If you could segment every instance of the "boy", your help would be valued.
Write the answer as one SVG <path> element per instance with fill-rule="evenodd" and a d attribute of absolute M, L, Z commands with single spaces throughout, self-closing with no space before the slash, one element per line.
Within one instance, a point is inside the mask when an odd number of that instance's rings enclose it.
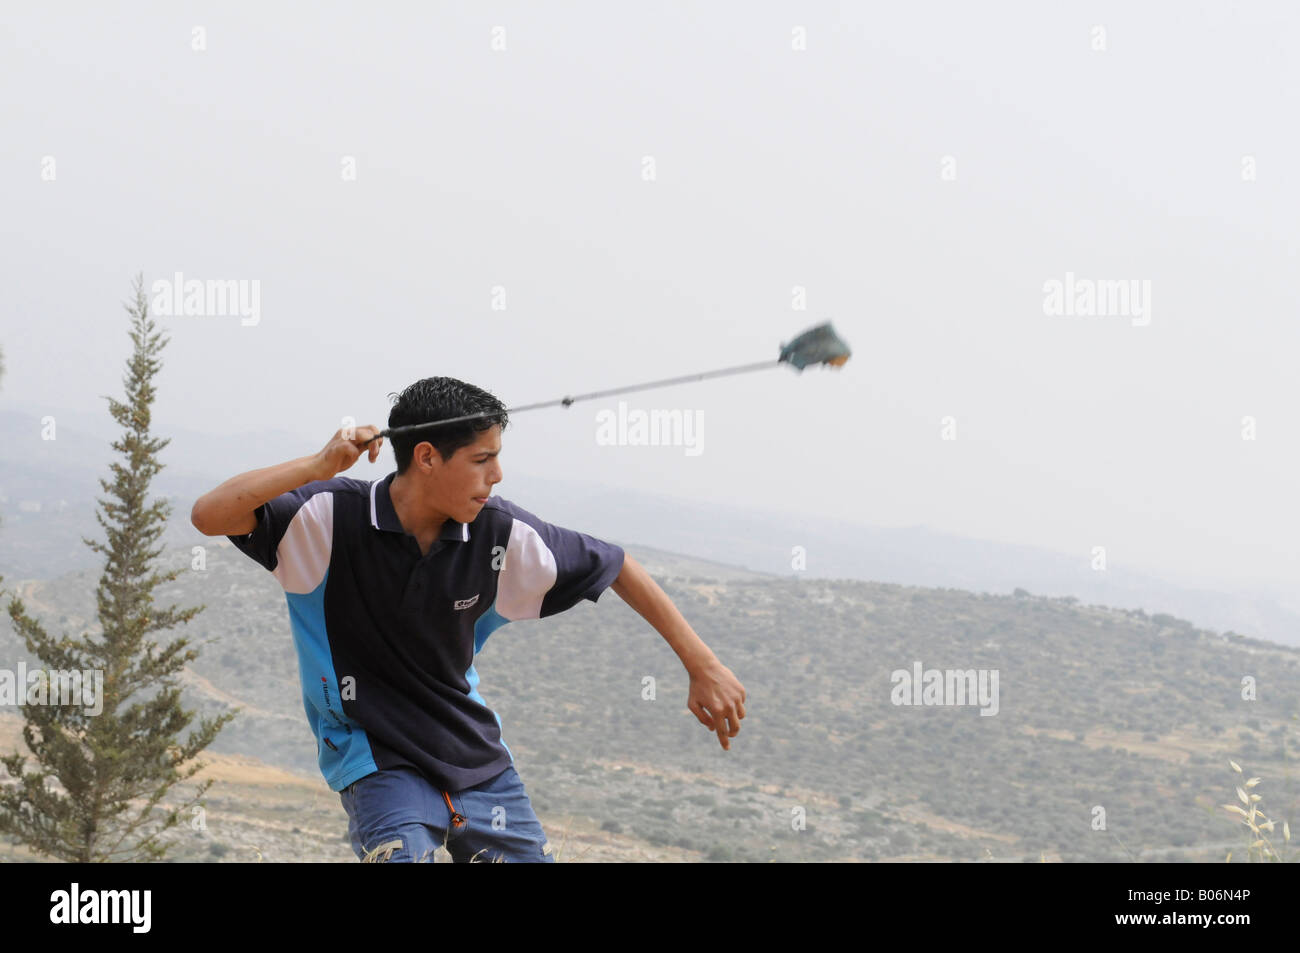
<path fill-rule="evenodd" d="M 397 470 L 381 481 L 364 481 L 336 475 L 352 466 L 367 447 L 373 463 L 383 443 L 374 425 L 337 432 L 319 453 L 234 477 L 195 501 L 191 523 L 206 536 L 223 535 L 276 576 L 286 594 L 308 721 L 317 739 L 319 767 L 331 789 L 340 792 L 354 852 L 364 861 L 427 861 L 441 843 L 455 860 L 554 861 L 501 734 L 499 719 L 479 695 L 473 658 L 493 630 L 511 621 L 548 617 L 611 588 L 665 637 L 689 673 L 688 708 L 728 749 L 744 715 L 745 688 L 706 646 L 646 570 L 616 545 L 544 522 L 519 506 L 490 494 L 503 477 L 498 459 L 507 410 L 493 395 L 458 380 L 439 376 L 418 381 L 399 394 L 389 415 L 389 428 L 482 413 L 490 416 L 392 437 Z"/>

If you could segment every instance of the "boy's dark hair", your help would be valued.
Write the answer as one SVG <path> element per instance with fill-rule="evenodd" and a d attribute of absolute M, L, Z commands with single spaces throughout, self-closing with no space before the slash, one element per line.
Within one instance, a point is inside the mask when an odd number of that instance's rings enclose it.
<path fill-rule="evenodd" d="M 491 394 L 473 385 L 448 377 L 429 377 L 413 383 L 398 395 L 390 394 L 395 400 L 388 419 L 388 428 L 424 423 L 480 413 L 491 414 L 477 419 L 390 436 L 395 456 L 398 474 L 404 473 L 412 460 L 414 447 L 421 442 L 430 442 L 438 451 L 444 463 L 449 461 L 456 451 L 475 442 L 478 434 L 499 423 L 503 431 L 509 422 L 505 406 Z"/>

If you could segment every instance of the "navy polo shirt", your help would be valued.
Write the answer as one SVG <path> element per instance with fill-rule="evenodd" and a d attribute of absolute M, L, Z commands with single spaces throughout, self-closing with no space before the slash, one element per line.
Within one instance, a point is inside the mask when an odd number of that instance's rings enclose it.
<path fill-rule="evenodd" d="M 319 767 L 331 789 L 338 791 L 370 773 L 399 765 L 412 765 L 443 790 L 456 791 L 492 778 L 512 764 L 512 756 L 502 739 L 500 719 L 480 696 L 473 660 L 491 633 L 510 621 L 551 617 L 587 598 L 593 602 L 619 576 L 625 556 L 622 547 L 548 523 L 507 500 L 492 496 L 469 525 L 448 519 L 426 556 L 400 522 L 388 493 L 396 471 L 376 482 L 340 477 L 308 483 L 268 501 L 256 510 L 257 528 L 247 535 L 228 537 L 235 546 L 272 572 L 285 591 L 307 718 L 317 739 Z"/>

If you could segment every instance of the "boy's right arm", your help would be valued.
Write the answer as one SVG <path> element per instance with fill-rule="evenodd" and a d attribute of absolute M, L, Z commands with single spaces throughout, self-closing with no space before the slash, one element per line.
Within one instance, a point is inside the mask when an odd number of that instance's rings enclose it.
<path fill-rule="evenodd" d="M 346 439 L 340 429 L 318 453 L 235 476 L 198 499 L 192 508 L 191 522 L 204 536 L 244 536 L 257 528 L 257 509 L 270 500 L 313 481 L 329 479 L 353 465 L 380 428 L 371 425 L 353 428 L 353 436 Z M 383 444 L 382 437 L 369 444 L 369 460 L 374 463 Z"/>

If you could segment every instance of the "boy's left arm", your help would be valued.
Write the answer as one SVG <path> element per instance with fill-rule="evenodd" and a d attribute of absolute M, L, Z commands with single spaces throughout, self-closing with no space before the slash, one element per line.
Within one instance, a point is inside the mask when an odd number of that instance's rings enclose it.
<path fill-rule="evenodd" d="M 688 672 L 690 680 L 688 708 L 704 726 L 716 732 L 724 750 L 729 750 L 731 738 L 738 734 L 740 721 L 745 715 L 744 703 L 746 695 L 743 685 L 697 635 L 664 591 L 631 555 L 626 554 L 622 570 L 610 587 L 658 631 L 676 653 Z"/>

